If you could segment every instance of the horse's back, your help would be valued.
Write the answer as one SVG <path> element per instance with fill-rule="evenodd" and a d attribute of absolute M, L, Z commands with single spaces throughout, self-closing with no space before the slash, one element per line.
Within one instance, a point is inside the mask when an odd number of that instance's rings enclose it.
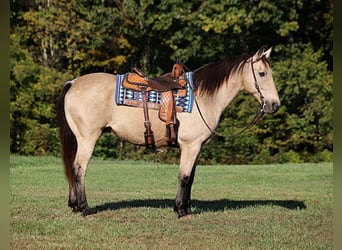
<path fill-rule="evenodd" d="M 89 96 L 89 92 L 91 93 L 94 91 L 101 91 L 106 90 L 106 91 L 110 90 L 114 90 L 115 85 L 116 75 L 111 74 L 107 73 L 90 73 L 92 74 L 87 74 L 79 77 L 73 80 L 72 83 L 72 91 L 76 91 L 80 94 L 84 93 L 85 95 Z"/>

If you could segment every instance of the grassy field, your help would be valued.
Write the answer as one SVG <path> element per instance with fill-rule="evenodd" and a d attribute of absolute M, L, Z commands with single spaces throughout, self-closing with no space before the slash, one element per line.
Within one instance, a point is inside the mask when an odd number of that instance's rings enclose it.
<path fill-rule="evenodd" d="M 199 166 L 197 171 L 193 188 L 192 204 L 195 215 L 192 219 L 178 219 L 172 209 L 177 187 L 178 165 L 165 165 L 151 162 L 117 161 L 94 159 L 90 163 L 86 180 L 86 186 L 89 205 L 98 209 L 98 214 L 85 218 L 71 212 L 67 205 L 68 186 L 63 173 L 61 160 L 53 157 L 32 157 L 10 156 L 10 207 L 11 211 L 10 226 L 10 249 L 240 249 L 332 249 L 333 221 L 332 215 L 333 175 L 332 163 L 308 164 L 210 166 Z"/>

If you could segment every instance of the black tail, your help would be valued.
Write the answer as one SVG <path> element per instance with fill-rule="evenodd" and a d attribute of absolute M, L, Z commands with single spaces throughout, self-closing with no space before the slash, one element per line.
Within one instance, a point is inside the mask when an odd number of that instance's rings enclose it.
<path fill-rule="evenodd" d="M 73 169 L 72 169 L 77 149 L 77 143 L 76 138 L 69 126 L 66 119 L 64 105 L 65 96 L 68 91 L 72 85 L 72 82 L 67 82 L 64 86 L 62 90 L 59 98 L 58 107 L 58 114 L 57 112 L 59 131 L 59 137 L 61 145 L 61 152 L 64 164 L 65 175 L 72 188 L 75 183 Z"/>

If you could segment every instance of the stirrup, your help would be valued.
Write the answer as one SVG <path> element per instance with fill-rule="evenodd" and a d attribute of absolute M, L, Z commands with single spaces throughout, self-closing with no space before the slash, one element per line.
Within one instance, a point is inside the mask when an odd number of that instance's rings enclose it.
<path fill-rule="evenodd" d="M 174 123 L 169 123 L 171 124 L 166 125 L 166 131 L 165 140 L 166 140 L 169 147 L 179 147 L 177 138 L 178 136 L 178 119 L 177 121 L 174 125 Z"/>

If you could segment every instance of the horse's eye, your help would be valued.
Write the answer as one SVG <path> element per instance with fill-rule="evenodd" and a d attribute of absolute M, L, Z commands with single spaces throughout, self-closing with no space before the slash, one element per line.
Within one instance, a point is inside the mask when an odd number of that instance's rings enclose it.
<path fill-rule="evenodd" d="M 262 77 L 266 76 L 265 75 L 265 72 L 259 72 L 259 76 Z"/>

